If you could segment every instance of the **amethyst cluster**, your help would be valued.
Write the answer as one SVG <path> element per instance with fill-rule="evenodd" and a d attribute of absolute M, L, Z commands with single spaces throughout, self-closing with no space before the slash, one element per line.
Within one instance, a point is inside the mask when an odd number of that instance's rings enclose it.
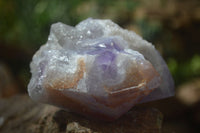
<path fill-rule="evenodd" d="M 28 86 L 28 92 L 31 98 L 37 101 L 54 105 L 70 111 L 78 113 L 88 117 L 111 121 L 116 119 L 133 107 L 135 104 L 165 98 L 174 95 L 174 85 L 172 77 L 168 69 L 166 64 L 160 55 L 156 50 L 152 44 L 144 40 L 134 32 L 122 29 L 116 24 L 109 20 L 102 20 L 89 18 L 81 22 L 74 27 L 66 25 L 62 23 L 57 23 L 52 25 L 49 37 L 47 43 L 40 48 L 33 57 L 33 59 L 30 65 L 31 69 L 32 77 Z"/>

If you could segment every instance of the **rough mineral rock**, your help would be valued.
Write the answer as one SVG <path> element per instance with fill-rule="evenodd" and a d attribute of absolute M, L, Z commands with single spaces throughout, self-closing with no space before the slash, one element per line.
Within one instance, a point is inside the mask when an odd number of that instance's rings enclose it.
<path fill-rule="evenodd" d="M 41 47 L 39 51 L 36 52 L 31 63 L 31 69 L 32 77 L 28 87 L 29 94 L 32 99 L 57 106 L 87 116 L 104 120 L 113 120 L 118 118 L 139 102 L 144 102 L 152 100 L 164 98 L 173 95 L 173 80 L 165 63 L 162 58 L 152 45 L 137 35 L 133 32 L 125 30 L 109 20 L 88 19 L 83 21 L 74 27 L 69 26 L 61 23 L 57 23 L 52 25 L 49 37 L 47 43 Z"/>

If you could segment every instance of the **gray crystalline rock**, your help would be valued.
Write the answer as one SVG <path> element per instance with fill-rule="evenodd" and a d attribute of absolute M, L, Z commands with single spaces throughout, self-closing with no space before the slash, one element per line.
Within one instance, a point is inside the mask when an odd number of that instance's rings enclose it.
<path fill-rule="evenodd" d="M 164 98 L 174 95 L 174 85 L 172 77 L 164 60 L 156 50 L 152 44 L 144 40 L 134 32 L 122 29 L 116 24 L 109 20 L 92 19 L 90 18 L 81 22 L 74 27 L 60 23 L 52 24 L 47 43 L 40 48 L 33 57 L 33 59 L 30 66 L 31 68 L 32 77 L 28 86 L 28 91 L 31 98 L 35 100 L 50 104 L 90 117 L 106 120 L 115 120 L 135 105 L 135 104 Z"/>

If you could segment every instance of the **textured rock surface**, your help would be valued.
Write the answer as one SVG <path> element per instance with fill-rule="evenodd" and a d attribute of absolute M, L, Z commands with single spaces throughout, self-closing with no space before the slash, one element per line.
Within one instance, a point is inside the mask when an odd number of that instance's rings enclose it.
<path fill-rule="evenodd" d="M 161 132 L 162 118 L 162 114 L 156 109 L 152 108 L 140 107 L 136 107 L 127 113 L 119 119 L 113 122 L 103 122 L 85 119 L 84 117 L 76 115 L 72 113 L 67 112 L 53 106 L 47 105 L 42 104 L 33 102 L 30 98 L 24 95 L 13 97 L 12 98 L 3 100 L 2 98 L 0 101 L 0 132 L 3 133 L 13 133 L 11 132 L 20 133 L 79 133 L 133 133 L 157 133 Z"/>
<path fill-rule="evenodd" d="M 61 23 L 57 23 L 52 25 L 49 37 L 47 43 L 34 55 L 31 67 L 32 78 L 28 86 L 28 91 L 31 98 L 45 103 L 49 103 L 84 115 L 106 120 L 113 120 L 118 118 L 136 104 L 140 102 L 144 102 L 159 99 L 173 95 L 173 80 L 163 59 L 151 44 L 147 42 L 133 32 L 128 31 L 121 28 L 109 20 L 86 19 L 74 27 L 69 26 Z"/>

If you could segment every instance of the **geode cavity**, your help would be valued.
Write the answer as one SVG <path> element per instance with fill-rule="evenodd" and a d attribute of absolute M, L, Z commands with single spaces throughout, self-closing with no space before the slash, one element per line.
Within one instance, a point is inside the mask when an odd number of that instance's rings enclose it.
<path fill-rule="evenodd" d="M 104 120 L 115 120 L 131 108 L 138 103 L 164 98 L 173 95 L 173 81 L 166 64 L 162 58 L 152 45 L 131 31 L 124 30 L 110 20 L 88 19 L 83 21 L 74 27 L 66 25 L 62 23 L 57 23 L 52 25 L 49 37 L 47 43 L 40 48 L 33 57 L 33 59 L 30 66 L 31 68 L 32 77 L 28 86 L 28 91 L 31 98 L 35 100 L 50 104 L 87 116 Z"/>

